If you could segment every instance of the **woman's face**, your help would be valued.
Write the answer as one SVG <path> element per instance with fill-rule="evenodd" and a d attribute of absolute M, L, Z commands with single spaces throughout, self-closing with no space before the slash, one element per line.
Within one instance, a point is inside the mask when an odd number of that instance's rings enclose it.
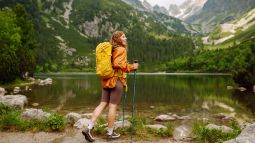
<path fill-rule="evenodd" d="M 127 39 L 124 33 L 120 38 L 122 42 L 123 45 L 127 45 Z"/>

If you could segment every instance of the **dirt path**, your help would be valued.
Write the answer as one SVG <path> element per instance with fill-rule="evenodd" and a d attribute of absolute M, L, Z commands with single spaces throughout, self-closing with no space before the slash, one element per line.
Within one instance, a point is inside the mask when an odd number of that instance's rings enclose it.
<path fill-rule="evenodd" d="M 35 133 L 29 132 L 0 132 L 0 143 L 86 143 L 85 139 L 84 138 L 81 133 L 81 130 L 73 129 L 69 130 L 68 130 L 62 133 L 55 133 L 39 132 Z M 138 143 L 156 143 L 154 142 L 161 143 L 189 143 L 191 142 L 179 141 L 175 141 L 172 139 L 164 139 L 152 141 L 140 141 L 122 140 L 121 139 L 116 141 L 112 141 L 110 142 L 123 143 L 131 143 L 129 142 Z M 107 141 L 105 139 L 101 138 L 96 138 L 96 139 L 95 143 L 106 143 Z"/>

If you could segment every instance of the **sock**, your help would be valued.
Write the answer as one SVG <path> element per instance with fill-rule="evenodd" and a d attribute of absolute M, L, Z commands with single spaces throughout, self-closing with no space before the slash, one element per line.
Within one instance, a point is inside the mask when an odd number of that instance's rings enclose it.
<path fill-rule="evenodd" d="M 108 131 L 108 135 L 112 135 L 113 133 L 113 128 L 108 128 L 107 131 Z"/>
<path fill-rule="evenodd" d="M 92 129 L 94 127 L 94 123 L 90 120 L 88 125 L 88 129 Z"/>

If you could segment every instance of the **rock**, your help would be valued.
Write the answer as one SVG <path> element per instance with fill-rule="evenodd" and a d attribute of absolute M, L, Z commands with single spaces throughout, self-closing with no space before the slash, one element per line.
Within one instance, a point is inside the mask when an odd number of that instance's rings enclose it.
<path fill-rule="evenodd" d="M 52 84 L 52 79 L 50 78 L 48 78 L 44 80 L 40 80 L 39 78 L 38 83 L 38 85 L 42 85 L 40 86 Z"/>
<path fill-rule="evenodd" d="M 65 118 L 67 122 L 72 124 L 76 122 L 83 117 L 82 116 L 82 115 L 79 114 L 74 112 L 72 112 L 68 113 L 65 117 Z"/>
<path fill-rule="evenodd" d="M 52 84 L 52 79 L 50 78 L 48 78 L 44 80 L 45 85 L 50 84 Z"/>
<path fill-rule="evenodd" d="M 201 107 L 202 107 L 202 109 L 210 110 L 209 109 L 208 102 L 204 101 Z"/>
<path fill-rule="evenodd" d="M 114 127 L 115 129 L 123 127 L 123 121 L 116 121 L 118 122 L 114 122 Z M 125 120 L 124 123 L 124 127 L 130 127 L 131 125 L 131 123 L 129 121 Z"/>
<path fill-rule="evenodd" d="M 216 101 L 215 101 L 214 105 L 225 109 L 231 111 L 229 112 L 234 112 L 235 110 L 235 109 L 229 106 L 224 103 Z"/>
<path fill-rule="evenodd" d="M 189 116 L 180 116 L 176 119 L 183 120 L 190 120 L 193 119 Z"/>
<path fill-rule="evenodd" d="M 22 118 L 25 119 L 29 120 L 32 119 L 37 119 L 41 121 L 44 121 L 48 119 L 48 118 L 51 114 L 47 112 L 42 111 L 42 109 L 38 109 L 30 108 L 31 109 L 26 109 L 21 115 Z"/>
<path fill-rule="evenodd" d="M 1 96 L 5 95 L 6 91 L 4 88 L 0 87 L 0 96 Z"/>
<path fill-rule="evenodd" d="M 28 80 L 33 81 L 35 81 L 35 78 L 31 77 L 29 77 Z"/>
<path fill-rule="evenodd" d="M 13 89 L 13 93 L 16 94 L 21 91 L 20 87 L 16 87 Z"/>
<path fill-rule="evenodd" d="M 173 135 L 174 139 L 179 140 L 180 140 L 190 137 L 192 132 L 192 128 L 190 126 L 186 125 L 182 125 L 176 128 L 175 129 L 173 133 Z"/>
<path fill-rule="evenodd" d="M 160 124 L 156 124 L 152 125 L 145 125 L 146 127 L 157 130 L 162 129 L 167 129 L 167 127 Z"/>
<path fill-rule="evenodd" d="M 233 86 L 227 86 L 227 88 L 228 90 L 232 90 L 233 88 Z"/>
<path fill-rule="evenodd" d="M 4 105 L 13 107 L 21 109 L 23 109 L 25 104 L 27 104 L 28 100 L 27 102 L 27 97 L 23 95 L 7 95 L 3 96 L 0 96 L 0 103 L 4 104 Z"/>
<path fill-rule="evenodd" d="M 154 106 L 150 106 L 150 109 L 154 109 L 156 107 Z"/>
<path fill-rule="evenodd" d="M 75 124 L 73 126 L 79 129 L 81 129 L 87 127 L 90 121 L 91 120 L 84 118 L 79 119 L 76 123 L 75 121 Z"/>
<path fill-rule="evenodd" d="M 235 120 L 235 114 L 237 113 L 234 112 L 229 114 L 224 113 L 220 113 L 213 115 L 214 117 L 220 119 L 225 122 L 227 122 Z"/>
<path fill-rule="evenodd" d="M 121 128 L 123 127 L 123 121 L 116 121 L 118 122 L 114 122 L 114 129 Z M 124 127 L 130 127 L 131 125 L 131 123 L 129 121 L 125 120 L 124 123 Z M 108 123 L 101 125 L 103 127 L 107 127 L 108 125 Z"/>
<path fill-rule="evenodd" d="M 254 143 L 255 141 L 255 123 L 252 124 L 244 129 L 241 133 L 241 134 L 237 136 L 237 138 L 224 142 L 225 143 Z"/>
<path fill-rule="evenodd" d="M 225 133 L 229 133 L 233 131 L 233 129 L 224 125 L 223 126 L 219 126 L 214 124 L 209 124 L 205 127 L 208 128 L 210 130 L 214 129 L 219 130 L 220 130 Z"/>
<path fill-rule="evenodd" d="M 154 120 L 159 121 L 172 121 L 176 119 L 175 117 L 168 115 L 161 115 L 157 116 Z"/>
<path fill-rule="evenodd" d="M 237 88 L 241 91 L 245 91 L 246 89 L 247 88 L 241 87 Z"/>
<path fill-rule="evenodd" d="M 33 107 L 39 106 L 39 103 L 33 103 L 32 106 L 35 106 Z"/>
<path fill-rule="evenodd" d="M 92 118 L 93 113 L 83 113 L 85 114 L 81 114 L 81 118 L 85 118 L 89 119 Z"/>

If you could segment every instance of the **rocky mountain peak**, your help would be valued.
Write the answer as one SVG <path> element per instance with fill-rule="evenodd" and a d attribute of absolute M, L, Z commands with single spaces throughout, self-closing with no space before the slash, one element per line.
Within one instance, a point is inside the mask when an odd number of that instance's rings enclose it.
<path fill-rule="evenodd" d="M 169 8 L 169 15 L 170 15 L 183 20 L 184 19 L 190 16 L 195 14 L 201 10 L 207 1 L 208 0 L 187 0 L 185 1 L 180 5 L 179 6 L 175 5 L 170 5 Z"/>

